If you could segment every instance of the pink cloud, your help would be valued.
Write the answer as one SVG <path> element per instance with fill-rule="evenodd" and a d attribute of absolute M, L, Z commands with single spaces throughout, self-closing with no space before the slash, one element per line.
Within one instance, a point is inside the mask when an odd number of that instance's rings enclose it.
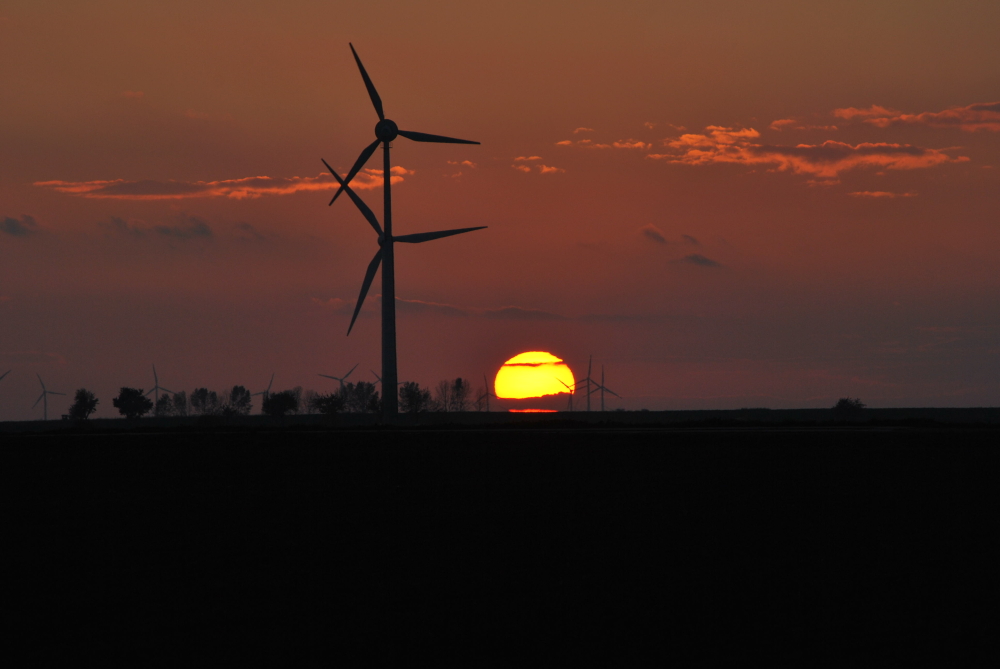
<path fill-rule="evenodd" d="M 871 198 L 882 198 L 889 199 L 914 197 L 918 194 L 914 192 L 897 193 L 884 191 L 856 191 L 849 194 L 854 197 Z"/>
<path fill-rule="evenodd" d="M 92 199 L 155 200 L 184 199 L 206 197 L 226 197 L 234 199 L 256 198 L 265 195 L 286 195 L 306 191 L 334 190 L 339 186 L 330 174 L 322 173 L 316 177 L 300 177 L 276 178 L 261 176 L 215 181 L 162 181 L 148 180 L 132 181 L 123 179 L 79 182 L 61 181 L 46 181 L 34 182 L 36 186 L 51 188 L 55 191 Z M 364 190 L 382 187 L 382 170 L 364 169 L 351 182 L 352 189 Z M 390 183 L 395 184 L 403 181 L 403 176 L 415 173 L 400 166 L 395 166 L 390 169 Z"/>
<path fill-rule="evenodd" d="M 826 179 L 834 179 L 842 172 L 854 169 L 873 167 L 898 170 L 927 168 L 946 163 L 968 161 L 967 157 L 952 158 L 941 150 L 923 148 L 910 145 L 889 143 L 862 143 L 855 145 L 829 140 L 817 145 L 801 144 L 793 146 L 767 145 L 754 142 L 760 134 L 752 128 L 736 129 L 709 125 L 707 134 L 686 134 L 675 140 L 667 140 L 666 145 L 676 153 L 648 154 L 649 158 L 691 165 L 699 165 L 723 163 L 770 166 L 774 171 L 791 171 L 797 174 L 805 174 Z"/>

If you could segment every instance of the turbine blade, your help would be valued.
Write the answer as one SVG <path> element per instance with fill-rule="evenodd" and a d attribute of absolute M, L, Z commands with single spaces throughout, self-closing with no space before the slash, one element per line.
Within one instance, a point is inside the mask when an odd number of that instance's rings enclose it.
<path fill-rule="evenodd" d="M 49 394 L 65 396 L 67 394 L 66 393 L 51 391 L 47 391 L 48 393 Z"/>
<path fill-rule="evenodd" d="M 466 140 L 424 133 L 411 131 L 398 130 L 398 134 L 413 141 L 423 142 L 444 143 L 469 144 L 479 145 L 481 143 L 477 141 Z"/>
<path fill-rule="evenodd" d="M 143 392 L 143 396 L 147 396 L 152 393 L 157 389 L 155 387 L 144 393 Z"/>
<path fill-rule="evenodd" d="M 2 375 L 0 375 L 0 380 L 1 380 L 11 372 L 13 370 L 9 370 Z"/>
<path fill-rule="evenodd" d="M 377 92 L 361 61 L 356 52 L 352 44 L 348 43 L 361 73 L 366 87 L 374 107 L 380 119 L 384 120 L 384 114 L 380 97 Z"/>
<path fill-rule="evenodd" d="M 32 406 L 33 409 L 43 398 L 45 396 L 45 392 L 43 390 L 43 392 Z"/>
<path fill-rule="evenodd" d="M 266 392 L 269 393 L 271 386 L 272 385 L 275 373 L 272 373 L 272 376 L 269 382 Z"/>
<path fill-rule="evenodd" d="M 36 373 L 36 377 L 37 376 L 43 390 L 43 394 L 45 390 L 45 386 L 44 383 L 41 378 L 39 374 Z"/>
<path fill-rule="evenodd" d="M 330 379 L 337 380 L 341 380 L 337 377 L 332 376 L 323 374 L 318 374 L 319 376 Z"/>
<path fill-rule="evenodd" d="M 358 301 L 351 320 L 347 334 L 349 335 L 354 323 L 361 308 L 364 300 L 369 289 L 382 258 L 382 250 L 380 249 L 375 255 L 368 267 L 366 274 L 359 296 Z"/>
<path fill-rule="evenodd" d="M 352 367 L 350 371 L 341 378 L 344 380 L 346 380 L 358 365 L 360 363 L 358 363 L 353 367 Z"/>
<path fill-rule="evenodd" d="M 419 243 L 473 231 L 485 228 L 489 226 L 480 226 L 468 228 L 447 230 L 431 232 L 411 234 L 407 235 L 393 236 L 393 242 L 415 243 Z"/>
<path fill-rule="evenodd" d="M 621 398 L 622 397 L 613 391 L 603 386 L 598 384 L 596 388 L 601 389 L 617 397 Z"/>
<path fill-rule="evenodd" d="M 159 387 L 159 391 L 167 393 L 175 394 L 170 390 L 163 387 Z"/>
<path fill-rule="evenodd" d="M 377 218 L 371 210 L 352 189 L 348 186 L 325 160 L 321 159 L 331 173 L 346 192 L 380 237 L 384 235 Z"/>
<path fill-rule="evenodd" d="M 376 139 L 374 142 L 364 149 L 352 168 L 343 181 L 341 187 L 330 201 L 331 206 L 340 194 L 361 169 L 381 142 L 381 139 Z"/>

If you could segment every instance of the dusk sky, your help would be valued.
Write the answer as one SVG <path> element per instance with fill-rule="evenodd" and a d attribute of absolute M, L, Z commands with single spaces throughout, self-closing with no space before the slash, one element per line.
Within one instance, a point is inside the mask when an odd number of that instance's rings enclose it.
<path fill-rule="evenodd" d="M 170 390 L 264 386 L 336 389 L 321 373 L 372 381 L 380 366 L 378 279 L 349 338 L 345 335 L 366 268 L 377 247 L 374 233 L 346 196 L 328 208 L 335 187 L 320 158 L 344 174 L 373 136 L 376 117 L 347 44 L 352 41 L 381 95 L 387 116 L 406 129 L 477 140 L 481 146 L 393 142 L 395 233 L 487 225 L 489 229 L 396 250 L 399 378 L 431 385 L 444 378 L 493 376 L 506 359 L 525 351 L 551 351 L 583 377 L 589 355 L 606 368 L 608 386 L 623 396 L 608 407 L 663 409 L 832 406 L 840 396 L 859 397 L 871 407 L 1000 405 L 1000 4 L 994 0 L 605 2 L 61 2 L 5 0 L 0 6 L 0 375 L 0 420 L 41 418 L 36 373 L 55 391 L 93 390 L 101 399 L 97 416 L 117 415 L 110 401 L 120 386 L 152 387 L 152 363 Z M 381 216 L 380 155 L 353 182 L 358 193 Z M 64 413 L 72 396 L 51 398 L 50 417 Z"/>

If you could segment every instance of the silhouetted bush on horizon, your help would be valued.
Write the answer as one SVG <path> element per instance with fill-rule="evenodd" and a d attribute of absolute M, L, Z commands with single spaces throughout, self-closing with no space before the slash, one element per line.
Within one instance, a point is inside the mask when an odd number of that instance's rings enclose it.
<path fill-rule="evenodd" d="M 113 406 L 119 409 L 119 412 L 128 419 L 133 419 L 141 417 L 153 409 L 153 402 L 143 394 L 143 390 L 129 387 L 121 387 L 119 395 L 113 399 Z"/>

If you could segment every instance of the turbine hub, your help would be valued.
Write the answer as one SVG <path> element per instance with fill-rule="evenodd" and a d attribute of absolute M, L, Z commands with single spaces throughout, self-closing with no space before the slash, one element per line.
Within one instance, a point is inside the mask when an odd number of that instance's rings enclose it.
<path fill-rule="evenodd" d="M 398 134 L 398 126 L 392 121 L 388 119 L 383 119 L 375 127 L 375 134 L 382 142 L 389 142 L 395 139 Z"/>

